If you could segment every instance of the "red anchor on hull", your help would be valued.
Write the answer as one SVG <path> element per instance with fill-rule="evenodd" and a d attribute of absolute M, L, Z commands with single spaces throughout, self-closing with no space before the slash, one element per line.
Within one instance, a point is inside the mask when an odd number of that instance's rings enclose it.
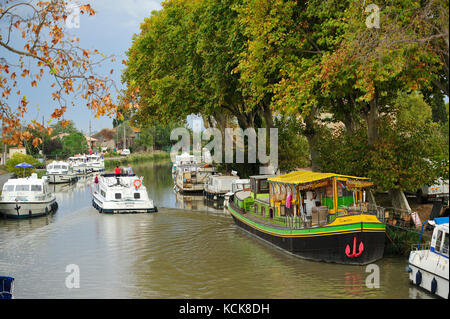
<path fill-rule="evenodd" d="M 361 255 L 364 250 L 364 246 L 363 242 L 360 242 L 358 249 L 358 252 L 356 252 L 356 236 L 354 237 L 353 246 L 353 251 L 354 252 L 350 253 L 350 247 L 351 246 L 347 245 L 345 251 L 346 255 L 350 258 L 355 258 Z"/>

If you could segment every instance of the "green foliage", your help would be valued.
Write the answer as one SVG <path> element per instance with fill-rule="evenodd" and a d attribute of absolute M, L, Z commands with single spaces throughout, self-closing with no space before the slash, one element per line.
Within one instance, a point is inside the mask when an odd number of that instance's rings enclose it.
<path fill-rule="evenodd" d="M 63 155 L 67 157 L 68 156 L 73 156 L 74 154 L 83 153 L 87 153 L 88 149 L 87 142 L 85 137 L 82 133 L 78 132 L 73 132 L 75 133 L 71 133 L 68 135 L 63 137 L 62 141 L 63 149 Z"/>
<path fill-rule="evenodd" d="M 58 121 L 58 122 L 50 126 L 52 129 L 52 136 L 56 136 L 63 133 L 67 133 L 69 134 L 77 132 L 77 130 L 73 121 L 68 121 L 63 123 L 66 125 L 62 125 L 63 122 L 62 121 Z"/>
<path fill-rule="evenodd" d="M 15 165 L 22 163 L 27 163 L 32 165 L 36 167 L 40 165 L 39 161 L 34 158 L 33 156 L 25 154 L 19 153 L 15 153 L 10 159 L 6 161 L 6 166 L 8 171 L 20 177 L 26 176 L 25 177 L 29 176 L 37 170 L 34 167 L 33 169 L 29 168 L 16 168 Z"/>
<path fill-rule="evenodd" d="M 281 171 L 291 171 L 300 168 L 307 167 L 310 165 L 309 160 L 309 149 L 307 139 L 302 135 L 303 127 L 296 117 L 280 116 L 275 118 L 275 125 L 278 129 L 278 164 Z"/>
<path fill-rule="evenodd" d="M 420 233 L 412 231 L 405 230 L 391 226 L 386 226 L 386 233 L 388 238 L 385 242 L 385 249 L 384 251 L 385 255 L 398 256 L 408 256 L 410 252 L 413 245 L 417 245 L 418 241 L 419 241 Z"/>
<path fill-rule="evenodd" d="M 425 185 L 430 185 L 440 177 L 448 178 L 448 148 L 445 142 L 446 137 L 442 135 L 438 124 L 431 122 L 431 108 L 425 104 L 419 95 L 408 95 L 400 94 L 394 103 L 396 110 L 396 118 L 385 116 L 380 120 L 379 139 L 374 146 L 369 146 L 367 140 L 367 130 L 362 126 L 358 131 L 351 135 L 347 134 L 345 129 L 334 134 L 326 130 L 321 131 L 318 147 L 320 155 L 320 164 L 323 170 L 352 175 L 370 177 L 380 190 L 386 191 L 392 189 L 408 190 L 413 191 Z"/>
<path fill-rule="evenodd" d="M 130 163 L 137 163 L 141 162 L 161 160 L 170 158 L 170 154 L 165 152 L 155 152 L 153 153 L 135 153 L 119 159 L 106 159 L 105 157 L 105 168 L 106 170 L 115 168 L 117 164 L 118 166 Z"/>

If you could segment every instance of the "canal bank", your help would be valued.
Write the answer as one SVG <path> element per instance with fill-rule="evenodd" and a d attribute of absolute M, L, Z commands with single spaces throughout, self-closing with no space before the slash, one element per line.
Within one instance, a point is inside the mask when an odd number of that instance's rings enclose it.
<path fill-rule="evenodd" d="M 149 153 L 134 153 L 126 156 L 116 157 L 105 157 L 104 160 L 105 166 L 105 170 L 112 169 L 117 165 L 119 166 L 129 164 L 134 164 L 147 162 L 152 161 L 168 159 L 170 158 L 170 154 L 166 152 L 160 151 L 157 151 Z"/>

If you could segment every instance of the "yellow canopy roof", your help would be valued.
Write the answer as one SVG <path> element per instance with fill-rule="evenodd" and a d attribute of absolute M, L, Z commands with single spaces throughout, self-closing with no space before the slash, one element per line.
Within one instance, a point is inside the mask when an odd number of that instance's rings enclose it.
<path fill-rule="evenodd" d="M 343 175 L 332 173 L 324 173 L 304 171 L 296 171 L 283 175 L 275 176 L 277 177 L 268 178 L 268 182 L 272 182 L 290 184 L 300 184 L 309 183 L 330 178 L 334 177 L 343 178 L 362 180 L 368 180 L 368 178 Z"/>

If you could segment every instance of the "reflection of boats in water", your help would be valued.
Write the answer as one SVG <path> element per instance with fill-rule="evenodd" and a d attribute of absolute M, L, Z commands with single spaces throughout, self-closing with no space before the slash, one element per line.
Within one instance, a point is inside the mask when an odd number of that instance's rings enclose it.
<path fill-rule="evenodd" d="M 217 200 L 210 200 L 206 199 L 203 195 L 199 194 L 184 194 L 179 192 L 175 192 L 176 196 L 176 202 L 177 208 L 186 210 L 201 211 L 211 211 L 211 209 L 223 212 L 223 199 Z"/>
<path fill-rule="evenodd" d="M 415 284 L 416 286 L 424 289 L 429 292 L 442 298 L 448 299 L 449 293 L 449 217 L 440 217 L 433 220 L 429 220 L 423 223 L 424 226 L 427 222 L 434 227 L 431 242 L 421 246 L 420 241 L 416 248 L 410 252 L 408 269 L 410 282 Z M 423 231 L 423 226 L 422 228 L 421 236 Z"/>
<path fill-rule="evenodd" d="M 3 186 L 3 190 L 0 199 L 0 212 L 11 218 L 21 218 L 34 217 L 48 214 L 57 210 L 57 205 L 55 196 L 50 188 L 46 177 L 39 179 L 36 173 L 32 173 L 31 177 L 14 179 L 9 179 Z"/>
<path fill-rule="evenodd" d="M 66 193 L 75 189 L 77 184 L 78 183 L 61 183 L 57 184 L 51 184 L 49 187 L 53 193 L 57 194 L 58 193 Z"/>
<path fill-rule="evenodd" d="M 204 204 L 204 200 L 203 195 L 199 194 L 184 194 L 177 192 L 175 192 L 176 196 L 176 202 L 177 208 L 181 209 L 190 210 L 204 210 L 206 209 L 206 205 Z"/>

